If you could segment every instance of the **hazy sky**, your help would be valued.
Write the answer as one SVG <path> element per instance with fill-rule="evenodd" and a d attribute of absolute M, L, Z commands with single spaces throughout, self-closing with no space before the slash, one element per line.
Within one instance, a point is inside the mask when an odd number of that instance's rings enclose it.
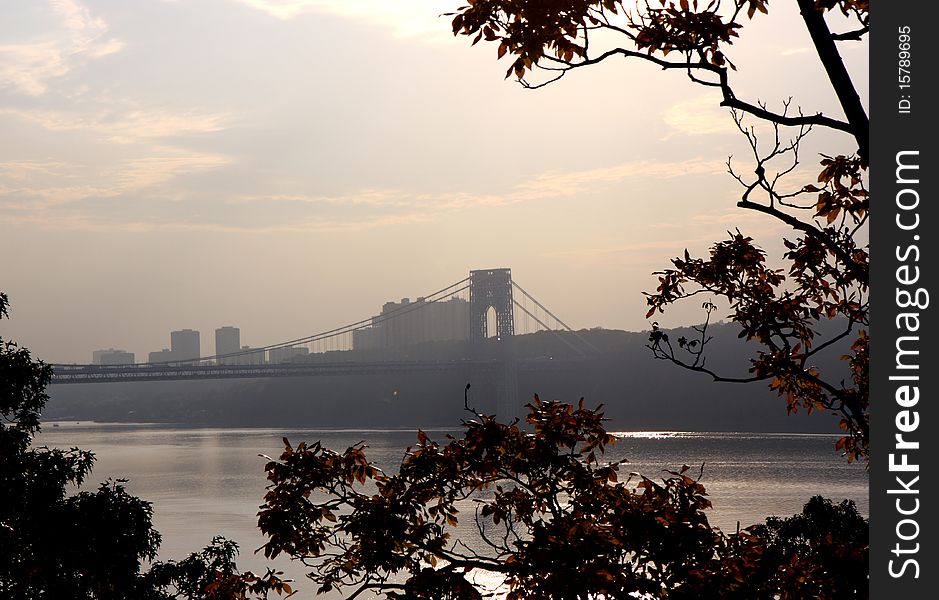
<path fill-rule="evenodd" d="M 170 329 L 200 328 L 206 355 L 216 326 L 239 325 L 244 344 L 261 345 L 311 334 L 376 314 L 384 301 L 423 295 L 463 278 L 472 268 L 511 267 L 516 281 L 573 327 L 647 328 L 643 290 L 655 289 L 654 272 L 683 250 L 703 251 L 729 228 L 739 227 L 772 250 L 780 229 L 773 221 L 735 209 L 738 189 L 723 168 L 728 154 L 746 158 L 749 148 L 713 92 L 639 62 L 617 61 L 574 73 L 552 86 L 532 92 L 503 77 L 508 60 L 496 61 L 496 46 L 452 37 L 446 13 L 463 3 L 459 0 L 39 0 L 0 3 L 0 287 L 11 296 L 13 320 L 2 323 L 2 337 L 16 339 L 46 361 L 90 362 L 92 350 L 114 346 L 138 353 L 168 347 Z M 772 3 L 771 14 L 746 27 L 730 55 L 740 71 L 733 76 L 739 96 L 777 106 L 790 95 L 806 111 L 841 115 L 791 3 Z M 866 98 L 866 45 L 847 45 L 843 54 Z M 817 152 L 845 153 L 846 138 L 818 135 L 806 162 L 817 163 Z M 660 319 L 668 325 L 698 321 L 697 303 Z"/>

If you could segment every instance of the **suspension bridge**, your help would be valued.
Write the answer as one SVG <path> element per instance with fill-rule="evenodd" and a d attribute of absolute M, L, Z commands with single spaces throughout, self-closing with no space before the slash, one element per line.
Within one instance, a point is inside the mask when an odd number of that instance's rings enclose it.
<path fill-rule="evenodd" d="M 596 354 L 600 351 L 565 323 L 512 279 L 510 268 L 471 271 L 468 277 L 416 300 L 386 303 L 380 314 L 329 330 L 256 348 L 247 348 L 234 352 L 176 360 L 120 365 L 54 365 L 53 384 L 314 376 L 361 375 L 389 373 L 464 370 L 487 379 L 500 381 L 510 403 L 513 383 L 519 369 L 542 368 L 547 360 L 558 370 Z M 540 331 L 551 332 L 562 342 L 567 351 L 557 356 L 517 359 L 512 350 L 513 337 Z M 463 355 L 447 358 L 410 357 L 410 350 L 421 344 L 454 342 L 464 350 Z"/>

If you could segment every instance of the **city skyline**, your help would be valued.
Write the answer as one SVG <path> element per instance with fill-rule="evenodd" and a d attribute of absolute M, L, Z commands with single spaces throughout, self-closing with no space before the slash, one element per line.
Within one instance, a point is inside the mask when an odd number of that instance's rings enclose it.
<path fill-rule="evenodd" d="M 241 344 L 241 328 L 233 325 L 224 325 L 214 329 L 214 350 L 201 346 L 201 331 L 189 328 L 169 331 L 170 347 L 148 352 L 146 362 L 154 364 L 192 361 L 197 358 L 221 365 L 235 365 L 288 362 L 308 354 L 338 350 L 378 350 L 408 347 L 428 342 L 468 341 L 474 338 L 471 313 L 473 277 L 483 280 L 496 274 L 502 277 L 501 284 L 512 288 L 510 268 L 471 273 L 469 278 L 454 284 L 430 297 L 404 298 L 383 303 L 379 314 L 360 320 L 353 324 L 315 335 L 317 341 L 275 341 L 254 347 Z M 542 306 L 529 308 L 519 303 L 520 311 L 516 316 L 521 324 L 523 318 L 526 324 L 519 333 L 532 333 L 531 324 L 536 329 L 545 329 L 544 320 L 554 320 L 554 327 L 566 326 Z M 111 347 L 92 351 L 92 365 L 135 364 L 135 354 Z M 489 331 L 484 337 L 498 336 L 497 312 L 489 298 L 481 297 L 478 318 L 487 323 L 476 323 L 475 328 L 484 327 Z M 483 297 L 487 291 L 481 289 L 478 293 Z M 487 304 L 489 308 L 483 313 L 481 308 Z M 511 292 L 506 302 L 511 304 Z M 85 364 L 77 361 L 69 364 Z"/>

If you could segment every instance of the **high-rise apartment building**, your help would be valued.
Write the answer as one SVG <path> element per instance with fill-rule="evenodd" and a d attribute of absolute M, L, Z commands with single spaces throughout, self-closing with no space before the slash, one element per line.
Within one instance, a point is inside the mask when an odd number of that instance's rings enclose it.
<path fill-rule="evenodd" d="M 232 326 L 224 326 L 215 330 L 215 354 L 219 356 L 229 354 L 237 353 L 241 350 L 240 337 L 240 329 Z M 227 365 L 238 364 L 238 356 L 230 356 L 217 359 L 218 364 L 225 364 Z"/>
<path fill-rule="evenodd" d="M 292 362 L 294 359 L 305 356 L 309 354 L 309 349 L 301 346 L 288 346 L 290 347 L 274 348 L 268 351 L 269 357 L 269 362 L 272 364 Z"/>
<path fill-rule="evenodd" d="M 234 357 L 234 361 L 230 364 L 250 366 L 253 365 L 261 365 L 265 364 L 265 359 L 266 351 L 262 349 L 257 349 L 247 346 L 243 346 L 241 349 L 242 354 L 240 356 Z"/>
<path fill-rule="evenodd" d="M 167 349 L 163 349 L 159 351 L 150 352 L 148 356 L 148 363 L 170 363 L 175 360 L 175 356 L 171 350 Z"/>
<path fill-rule="evenodd" d="M 424 298 L 419 298 L 413 303 L 407 297 L 398 302 L 388 302 L 383 305 L 381 314 L 373 318 L 371 327 L 353 331 L 353 348 L 363 350 L 385 348 L 400 348 L 427 342 L 463 340 L 469 339 L 470 327 L 470 317 L 469 302 L 459 298 L 452 298 L 446 301 L 426 302 Z"/>
<path fill-rule="evenodd" d="M 93 364 L 100 365 L 127 365 L 135 363 L 135 355 L 124 350 L 112 348 L 97 350 L 93 352 Z"/>
<path fill-rule="evenodd" d="M 174 360 L 183 361 L 191 361 L 200 358 L 200 335 L 198 331 L 190 329 L 184 329 L 177 331 L 171 331 L 171 350 L 174 356 Z"/>

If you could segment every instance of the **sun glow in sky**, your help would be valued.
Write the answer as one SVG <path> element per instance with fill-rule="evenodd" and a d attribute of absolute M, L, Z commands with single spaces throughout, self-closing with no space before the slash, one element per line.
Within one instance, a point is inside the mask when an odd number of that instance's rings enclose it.
<path fill-rule="evenodd" d="M 88 362 L 94 349 L 121 346 L 139 355 L 168 346 L 170 329 L 199 328 L 207 342 L 216 326 L 237 325 L 246 344 L 261 345 L 321 331 L 377 313 L 384 301 L 422 295 L 465 277 L 470 268 L 511 267 L 516 280 L 571 326 L 637 329 L 647 328 L 643 290 L 655 289 L 653 273 L 686 248 L 699 252 L 736 226 L 774 252 L 781 230 L 775 222 L 736 209 L 737 185 L 725 172 L 729 154 L 745 162 L 749 149 L 714 93 L 644 64 L 618 61 L 573 73 L 557 84 L 532 92 L 503 77 L 506 61 L 496 62 L 496 47 L 451 37 L 446 13 L 459 7 L 459 0 L 147 0 L 39 0 L 0 4 L 0 287 L 11 296 L 13 320 L 3 324 L 3 337 L 15 339 L 49 362 Z M 745 29 L 733 52 L 739 93 L 777 106 L 790 96 L 808 112 L 840 113 L 791 6 L 777 7 Z M 844 47 L 845 60 L 866 89 L 866 45 Z M 812 152 L 840 152 L 845 140 L 818 135 Z M 697 306 L 667 314 L 666 324 L 696 322 Z"/>

